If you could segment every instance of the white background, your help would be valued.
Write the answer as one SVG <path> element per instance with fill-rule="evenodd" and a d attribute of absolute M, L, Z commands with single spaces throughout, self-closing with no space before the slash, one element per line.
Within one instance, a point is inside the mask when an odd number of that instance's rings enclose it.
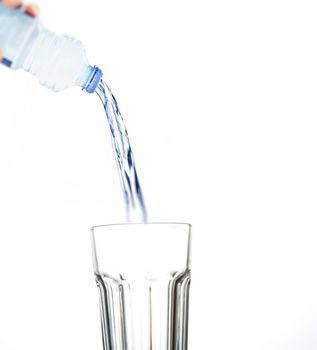
<path fill-rule="evenodd" d="M 190 323 L 190 349 L 242 350 L 315 350 L 317 346 L 317 223 L 316 219 L 317 199 L 317 26 L 315 1 L 270 0 L 266 1 L 95 0 L 85 1 L 41 0 L 43 24 L 59 33 L 70 33 L 84 42 L 91 63 L 99 65 L 118 100 L 127 125 L 151 221 L 184 221 L 193 223 L 193 269 Z M 0 69 L 0 350 L 102 349 L 97 293 L 93 277 L 89 230 L 92 225 L 124 221 L 124 208 L 106 120 L 98 99 L 75 88 L 56 94 L 40 86 L 34 78 L 23 72 L 13 72 L 4 67 Z"/>

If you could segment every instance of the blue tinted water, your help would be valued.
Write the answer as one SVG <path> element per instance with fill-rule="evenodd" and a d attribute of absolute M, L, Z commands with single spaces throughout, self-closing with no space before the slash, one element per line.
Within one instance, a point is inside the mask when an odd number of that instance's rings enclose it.
<path fill-rule="evenodd" d="M 106 115 L 109 123 L 113 148 L 123 191 L 126 209 L 126 216 L 127 222 L 147 222 L 147 213 L 143 196 L 135 165 L 134 159 L 127 131 L 119 107 L 115 98 L 106 84 L 101 79 L 101 81 L 96 90 L 96 92 L 103 104 Z"/>

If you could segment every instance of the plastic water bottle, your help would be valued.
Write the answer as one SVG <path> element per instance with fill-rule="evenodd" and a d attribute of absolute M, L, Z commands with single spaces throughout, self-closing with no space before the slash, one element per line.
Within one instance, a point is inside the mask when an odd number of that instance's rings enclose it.
<path fill-rule="evenodd" d="M 39 19 L 31 16 L 20 9 L 9 9 L 0 3 L 0 47 L 4 53 L 4 57 L 1 62 L 12 69 L 22 69 L 36 76 L 39 80 L 41 84 L 55 91 L 60 91 L 75 86 L 79 86 L 91 93 L 95 91 L 102 77 L 102 72 L 99 68 L 89 65 L 83 45 L 79 40 L 66 35 L 58 35 L 45 29 Z"/>

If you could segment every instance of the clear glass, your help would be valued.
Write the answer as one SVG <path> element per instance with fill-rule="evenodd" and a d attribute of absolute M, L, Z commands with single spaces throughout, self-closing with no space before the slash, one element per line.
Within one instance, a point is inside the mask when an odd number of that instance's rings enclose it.
<path fill-rule="evenodd" d="M 103 343 L 104 350 L 187 350 L 188 324 L 188 311 L 190 276 L 190 250 L 191 228 L 190 224 L 174 223 L 149 223 L 147 224 L 128 224 L 97 226 L 92 228 L 92 242 L 95 276 L 99 293 Z"/>

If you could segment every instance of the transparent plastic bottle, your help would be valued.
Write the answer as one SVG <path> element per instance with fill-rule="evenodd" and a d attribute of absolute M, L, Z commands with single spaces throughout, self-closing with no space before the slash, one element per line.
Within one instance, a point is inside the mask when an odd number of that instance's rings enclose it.
<path fill-rule="evenodd" d="M 45 29 L 39 19 L 35 18 L 19 9 L 9 9 L 0 3 L 0 47 L 4 53 L 4 57 L 1 62 L 12 69 L 22 69 L 36 76 L 39 80 L 41 84 L 55 91 L 60 91 L 75 86 L 79 86 L 91 93 L 95 91 L 102 77 L 102 71 L 97 67 L 92 67 L 88 62 L 83 44 L 78 40 L 66 35 L 58 35 Z"/>

